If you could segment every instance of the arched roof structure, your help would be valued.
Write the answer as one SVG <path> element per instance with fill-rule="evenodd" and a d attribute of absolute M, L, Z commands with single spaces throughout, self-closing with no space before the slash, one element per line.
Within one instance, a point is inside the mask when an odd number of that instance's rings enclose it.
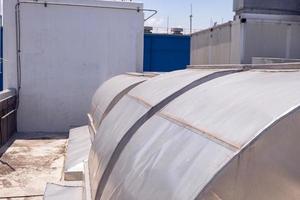
<path fill-rule="evenodd" d="M 159 75 L 141 83 L 122 96 L 108 113 L 97 130 L 90 154 L 88 164 L 92 198 L 105 200 L 110 199 L 136 200 L 141 199 L 178 199 L 182 200 L 203 199 L 221 200 L 258 199 L 299 199 L 300 195 L 300 155 L 300 148 L 298 144 L 300 140 L 300 71 L 296 69 L 188 69 Z"/>

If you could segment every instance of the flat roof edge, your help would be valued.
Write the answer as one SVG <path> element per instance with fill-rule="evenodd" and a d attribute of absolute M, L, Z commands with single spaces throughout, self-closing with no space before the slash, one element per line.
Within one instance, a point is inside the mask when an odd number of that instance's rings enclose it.
<path fill-rule="evenodd" d="M 215 29 L 226 27 L 228 27 L 232 25 L 233 21 L 230 20 L 230 21 L 220 24 L 215 25 L 217 26 L 212 26 L 199 31 L 194 32 L 191 34 L 192 36 L 195 35 L 207 32 L 210 32 L 214 30 Z"/>
<path fill-rule="evenodd" d="M 250 69 L 272 69 L 277 70 L 284 69 L 299 69 L 300 71 L 300 62 L 296 62 L 294 63 L 281 63 L 263 64 L 216 64 L 198 65 L 188 65 L 187 68 L 190 69 L 230 69 L 234 68 L 241 69 L 239 68 Z"/>

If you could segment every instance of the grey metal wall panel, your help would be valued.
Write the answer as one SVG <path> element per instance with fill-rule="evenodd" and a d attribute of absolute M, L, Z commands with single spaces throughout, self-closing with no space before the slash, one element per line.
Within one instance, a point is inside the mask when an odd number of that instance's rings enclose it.
<path fill-rule="evenodd" d="M 191 64 L 208 63 L 208 51 L 210 32 L 208 31 L 203 31 L 192 35 L 191 38 Z"/>
<path fill-rule="evenodd" d="M 235 12 L 242 13 L 251 13 L 272 14 L 295 14 L 299 15 L 300 13 L 300 1 L 298 0 L 246 0 L 234 0 L 233 9 Z"/>
<path fill-rule="evenodd" d="M 300 24 L 293 24 L 295 25 L 291 25 L 291 30 L 290 37 L 289 37 L 287 42 L 290 44 L 289 57 L 289 58 L 296 59 L 300 59 Z"/>
<path fill-rule="evenodd" d="M 201 31 L 192 35 L 191 41 L 192 45 L 191 54 L 191 64 L 219 64 L 230 63 L 231 49 L 231 22 L 229 22 L 207 30 Z"/>
<path fill-rule="evenodd" d="M 241 62 L 241 58 L 243 54 L 243 46 L 242 40 L 243 28 L 243 24 L 240 23 L 240 21 L 233 21 L 232 24 L 231 31 L 232 37 L 231 35 L 232 40 L 231 42 L 230 59 L 230 63 L 233 64 L 240 64 Z"/>
<path fill-rule="evenodd" d="M 290 59 L 295 59 L 300 58 L 300 41 L 299 37 L 300 29 L 300 24 L 295 23 L 283 22 L 272 22 L 260 20 L 248 20 L 244 25 L 245 28 L 244 33 L 244 57 L 242 60 L 242 64 L 248 64 L 252 62 L 252 58 L 255 57 L 283 58 Z"/>
<path fill-rule="evenodd" d="M 257 22 L 252 22 L 248 21 L 245 25 L 244 45 L 245 43 L 244 50 L 244 58 L 242 62 L 246 64 L 252 62 L 252 57 L 265 57 L 284 58 L 286 55 L 286 46 L 287 31 L 288 24 L 267 23 Z"/>
<path fill-rule="evenodd" d="M 300 33 L 300 21 L 290 21 L 289 16 L 274 16 L 250 14 L 242 15 L 247 19 L 243 22 L 239 19 L 227 24 L 221 25 L 212 29 L 209 29 L 193 34 L 191 40 L 192 44 L 191 55 L 191 65 L 216 64 L 252 64 L 252 57 L 278 58 L 289 59 L 300 59 L 300 41 L 299 37 Z"/>

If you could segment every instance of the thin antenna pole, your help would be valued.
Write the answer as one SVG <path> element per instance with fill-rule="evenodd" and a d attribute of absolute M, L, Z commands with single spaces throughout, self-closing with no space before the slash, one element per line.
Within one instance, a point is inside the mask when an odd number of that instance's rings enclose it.
<path fill-rule="evenodd" d="M 190 21 L 190 34 L 192 34 L 193 30 L 193 6 L 191 3 L 191 7 L 189 8 L 191 8 Z"/>
<path fill-rule="evenodd" d="M 169 16 L 167 16 L 167 34 L 169 34 Z"/>

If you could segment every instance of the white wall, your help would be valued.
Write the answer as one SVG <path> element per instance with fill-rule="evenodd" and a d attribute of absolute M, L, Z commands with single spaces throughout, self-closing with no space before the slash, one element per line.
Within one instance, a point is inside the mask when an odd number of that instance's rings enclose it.
<path fill-rule="evenodd" d="M 231 59 L 231 52 L 232 32 L 231 34 L 232 21 L 224 24 L 208 29 L 192 34 L 191 39 L 191 65 L 210 64 L 225 64 L 230 63 Z"/>
<path fill-rule="evenodd" d="M 226 23 L 219 26 L 192 34 L 191 43 L 191 65 L 214 64 L 251 64 L 253 56 L 254 57 L 285 58 L 286 59 L 300 59 L 300 16 L 272 15 L 248 14 L 244 14 L 240 17 L 245 18 L 246 22 L 242 23 L 238 15 L 232 23 Z"/>
<path fill-rule="evenodd" d="M 69 127 L 86 124 L 86 114 L 89 108 L 92 96 L 99 85 L 112 76 L 129 71 L 142 71 L 143 59 L 143 25 L 144 13 L 130 10 L 59 6 L 49 5 L 45 8 L 43 5 L 21 4 L 20 8 L 21 18 L 21 78 L 20 105 L 18 111 L 18 131 L 26 132 L 33 131 L 43 131 L 47 132 L 60 131 L 68 131 Z M 4 56 L 8 61 L 4 67 L 4 88 L 17 87 L 16 52 L 15 19 L 15 8 L 16 0 L 4 1 Z M 133 8 L 142 7 L 143 4 L 87 0 L 51 0 L 51 2 L 59 2 L 81 4 L 128 7 Z"/>

